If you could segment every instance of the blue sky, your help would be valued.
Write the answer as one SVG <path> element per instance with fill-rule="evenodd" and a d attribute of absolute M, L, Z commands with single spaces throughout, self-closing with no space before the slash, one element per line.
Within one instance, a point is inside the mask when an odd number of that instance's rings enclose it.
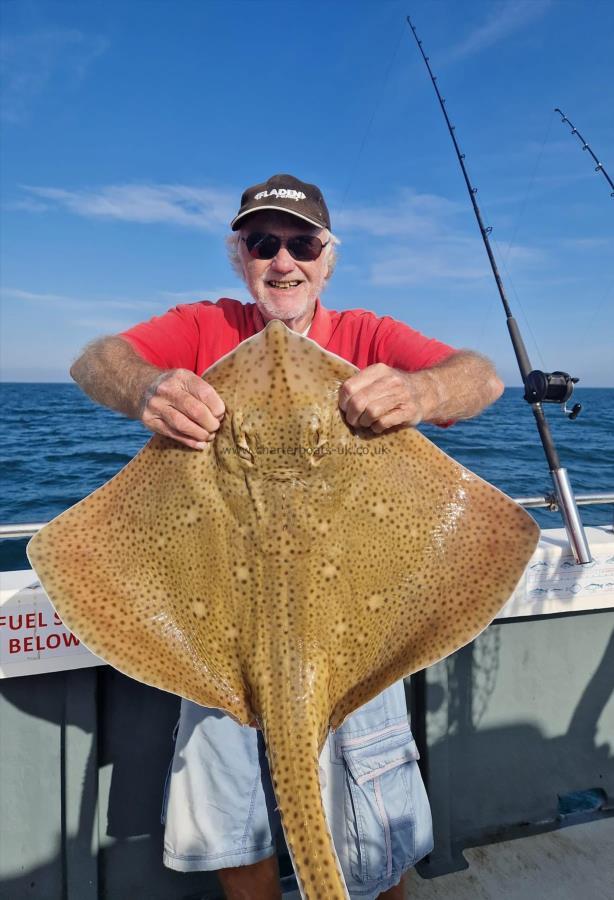
<path fill-rule="evenodd" d="M 181 302 L 229 296 L 248 298 L 225 258 L 224 238 L 243 187 L 285 170 L 321 185 L 331 209 L 333 228 L 341 240 L 339 265 L 323 299 L 330 308 L 362 307 L 393 316 L 454 345 L 480 350 L 495 361 L 507 384 L 520 383 L 502 311 L 456 158 L 427 74 L 404 18 L 411 13 L 439 81 L 487 223 L 493 226 L 494 250 L 534 367 L 568 370 L 586 385 L 614 387 L 614 203 L 608 185 L 553 109 L 561 106 L 614 178 L 614 5 L 608 0 L 422 0 L 379 2 L 140 0 L 73 2 L 2 0 L 2 317 L 0 370 L 3 380 L 64 381 L 71 361 L 90 339 L 122 329 Z"/>

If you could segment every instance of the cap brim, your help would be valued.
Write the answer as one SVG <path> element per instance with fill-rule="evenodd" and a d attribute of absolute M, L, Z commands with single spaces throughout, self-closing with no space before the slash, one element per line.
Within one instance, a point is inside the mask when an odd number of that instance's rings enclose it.
<path fill-rule="evenodd" d="M 245 211 L 237 215 L 230 223 L 231 230 L 237 230 L 239 222 L 247 216 L 257 213 L 264 210 L 276 210 L 291 215 L 317 227 L 323 229 L 328 226 L 306 216 L 287 208 L 274 205 L 263 205 Z"/>

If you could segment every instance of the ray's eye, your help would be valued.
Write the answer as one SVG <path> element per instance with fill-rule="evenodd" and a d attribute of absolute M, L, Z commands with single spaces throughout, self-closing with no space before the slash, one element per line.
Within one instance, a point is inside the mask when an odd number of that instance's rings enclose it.
<path fill-rule="evenodd" d="M 313 429 L 310 440 L 310 445 L 312 448 L 311 458 L 314 463 L 318 462 L 327 454 L 328 442 L 325 436 L 321 433 L 320 424 L 318 420 L 317 423 Z"/>
<path fill-rule="evenodd" d="M 237 435 L 236 442 L 237 454 L 239 458 L 254 465 L 255 460 L 254 447 L 256 442 L 255 441 L 251 434 L 244 430 L 243 430 Z"/>
<path fill-rule="evenodd" d="M 253 455 L 250 449 L 246 446 L 238 445 L 237 450 L 238 456 L 242 459 L 248 461 L 253 464 L 254 460 Z"/>
<path fill-rule="evenodd" d="M 232 442 L 234 446 L 231 448 L 231 452 L 237 457 L 242 460 L 253 465 L 255 461 L 256 454 L 255 450 L 258 440 L 254 427 L 254 423 L 248 421 L 247 417 L 236 411 L 232 419 Z"/>

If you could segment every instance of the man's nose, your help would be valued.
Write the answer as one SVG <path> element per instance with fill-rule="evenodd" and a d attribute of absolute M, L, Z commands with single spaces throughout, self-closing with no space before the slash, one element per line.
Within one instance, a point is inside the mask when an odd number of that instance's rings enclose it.
<path fill-rule="evenodd" d="M 293 270 L 295 266 L 295 262 L 285 246 L 282 246 L 271 262 L 271 267 L 275 270 L 281 273 L 287 273 Z"/>

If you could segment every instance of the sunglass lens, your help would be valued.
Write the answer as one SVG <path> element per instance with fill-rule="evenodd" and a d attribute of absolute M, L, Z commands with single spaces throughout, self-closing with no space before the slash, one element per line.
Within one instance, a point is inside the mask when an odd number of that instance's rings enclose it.
<path fill-rule="evenodd" d="M 323 245 L 319 238 L 313 236 L 303 235 L 292 238 L 287 241 L 287 247 L 288 251 L 293 258 L 299 261 L 312 261 L 318 258 L 321 254 Z"/>
<path fill-rule="evenodd" d="M 245 243 L 250 254 L 253 258 L 260 259 L 272 259 L 278 252 L 281 245 L 281 240 L 276 236 L 271 234 L 253 233 L 246 238 Z"/>

